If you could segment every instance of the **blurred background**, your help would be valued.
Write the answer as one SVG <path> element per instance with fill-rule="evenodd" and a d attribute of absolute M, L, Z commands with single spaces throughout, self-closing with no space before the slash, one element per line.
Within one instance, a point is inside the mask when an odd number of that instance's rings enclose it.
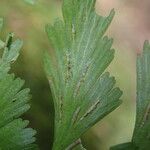
<path fill-rule="evenodd" d="M 110 146 L 120 143 L 130 141 L 133 130 L 135 118 L 135 109 L 136 87 L 136 55 L 141 52 L 142 46 L 145 39 L 150 39 L 150 0 L 145 0 L 97 0 L 96 7 L 97 14 L 108 15 L 109 11 L 114 7 L 116 11 L 116 15 L 108 31 L 108 35 L 114 38 L 114 47 L 116 50 L 116 56 L 113 62 L 108 69 L 117 79 L 117 84 L 124 92 L 122 98 L 124 102 L 121 106 L 98 123 L 83 136 L 83 142 L 87 150 L 108 150 Z M 55 18 L 62 17 L 61 10 L 61 6 L 62 0 L 38 0 L 33 6 L 26 2 L 29 0 L 0 0 L 0 17 L 4 17 L 4 30 L 0 37 L 4 38 L 8 32 L 13 32 L 24 41 L 24 45 L 17 63 L 13 66 L 13 70 L 16 74 L 27 81 L 25 86 L 30 88 L 32 94 L 31 109 L 24 117 L 30 120 L 30 126 L 37 130 L 37 142 L 41 150 L 50 150 L 53 142 L 53 121 L 54 115 L 53 104 L 49 86 L 43 70 L 42 61 L 43 51 L 52 49 L 48 41 L 44 28 L 46 23 L 52 23 Z"/>

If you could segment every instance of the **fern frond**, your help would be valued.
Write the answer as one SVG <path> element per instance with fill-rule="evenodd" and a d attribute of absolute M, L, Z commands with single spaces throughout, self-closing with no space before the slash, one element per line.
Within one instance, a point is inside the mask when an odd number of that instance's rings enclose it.
<path fill-rule="evenodd" d="M 128 146 L 129 144 L 131 148 L 129 149 L 134 150 L 148 150 L 150 147 L 150 45 L 148 41 L 144 42 L 143 53 L 137 57 L 137 102 L 136 107 L 137 109 L 136 114 L 136 118 L 135 127 L 131 143 L 128 143 Z M 117 146 L 111 149 L 114 150 L 128 150 L 128 147 L 127 148 L 125 144 L 119 146 L 122 148 L 118 149 L 118 146 Z"/>
<path fill-rule="evenodd" d="M 135 128 L 133 136 L 133 143 L 135 143 L 137 147 L 140 147 L 141 149 L 145 149 L 150 147 L 150 108 L 150 45 L 148 41 L 146 41 L 144 45 L 143 52 L 142 54 L 138 56 L 137 61 L 137 110 L 136 115 L 137 113 L 136 119 Z"/>
<path fill-rule="evenodd" d="M 19 78 L 15 78 L 14 74 L 10 74 L 8 73 L 10 69 L 11 64 L 16 60 L 19 54 L 19 52 L 22 46 L 22 41 L 20 40 L 13 41 L 13 34 L 9 34 L 3 46 L 4 51 L 0 59 L 0 150 L 30 150 L 37 149 L 36 145 L 32 144 L 35 140 L 34 136 L 36 132 L 32 129 L 30 128 L 26 128 L 29 123 L 28 121 L 25 121 L 20 118 L 18 118 L 30 108 L 28 101 L 30 100 L 29 89 L 22 89 L 23 85 L 24 85 L 24 81 Z"/>
<path fill-rule="evenodd" d="M 120 96 L 121 98 L 122 93 L 119 88 L 114 87 L 116 82 L 113 76 L 112 78 L 109 73 L 103 73 L 114 57 L 114 49 L 111 48 L 113 41 L 106 36 L 103 37 L 104 34 L 112 20 L 114 15 L 114 10 L 111 11 L 109 17 L 104 17 L 97 15 L 94 9 L 95 0 L 63 0 L 63 12 L 64 22 L 58 19 L 55 21 L 54 25 L 46 25 L 46 31 L 51 43 L 55 50 L 52 55 L 46 54 L 44 60 L 45 64 L 45 68 L 50 84 L 53 96 L 54 101 L 55 113 L 55 139 L 53 149 L 56 150 L 65 149 L 78 139 L 79 139 L 81 135 L 101 119 L 120 105 L 121 103 Z"/>

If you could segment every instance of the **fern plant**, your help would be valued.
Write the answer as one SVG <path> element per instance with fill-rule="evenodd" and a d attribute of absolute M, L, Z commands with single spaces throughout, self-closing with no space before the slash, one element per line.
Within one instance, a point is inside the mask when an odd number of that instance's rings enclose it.
<path fill-rule="evenodd" d="M 23 84 L 24 86 L 24 81 L 19 78 L 15 78 L 15 75 L 13 74 L 8 73 L 10 69 L 11 64 L 16 60 L 19 54 L 20 50 L 22 46 L 22 41 L 18 39 L 14 41 L 13 40 L 13 34 L 9 34 L 7 37 L 5 42 L 4 43 L 1 39 L 0 42 L 0 49 L 4 49 L 2 55 L 0 59 L 0 150 L 30 150 L 37 149 L 37 147 L 35 144 L 31 144 L 36 140 L 34 136 L 36 132 L 32 129 L 30 128 L 26 128 L 29 123 L 28 121 L 24 120 L 21 119 L 20 116 L 27 111 L 30 107 L 28 103 L 31 97 L 29 93 L 29 89 L 22 89 Z M 3 19 L 0 19 L 0 30 L 1 30 L 3 23 Z"/>
<path fill-rule="evenodd" d="M 117 87 L 115 87 L 115 78 L 110 76 L 108 72 L 103 73 L 114 58 L 114 49 L 112 49 L 113 40 L 104 35 L 113 18 L 114 14 L 114 10 L 111 11 L 108 17 L 99 16 L 95 11 L 94 7 L 95 5 L 95 0 L 64 0 L 62 8 L 63 16 L 63 21 L 59 19 L 55 20 L 54 25 L 46 25 L 46 31 L 50 41 L 55 51 L 50 55 L 46 52 L 44 61 L 46 73 L 50 84 L 53 96 L 55 111 L 55 134 L 54 139 L 53 150 L 60 150 L 77 148 L 78 149 L 84 149 L 81 144 L 81 140 L 80 139 L 81 135 L 94 125 L 97 122 L 116 108 L 121 104 L 120 98 L 123 92 Z"/>
<path fill-rule="evenodd" d="M 143 48 L 143 53 L 138 56 L 137 59 L 137 96 L 136 117 L 135 128 L 133 134 L 132 141 L 128 143 L 126 143 L 112 147 L 111 150 L 149 150 L 150 148 L 150 45 L 148 41 L 146 41 Z"/>
<path fill-rule="evenodd" d="M 114 58 L 114 49 L 112 49 L 113 40 L 104 35 L 112 20 L 114 15 L 114 11 L 113 9 L 107 17 L 100 16 L 96 13 L 94 8 L 95 4 L 95 0 L 64 0 L 62 9 L 63 15 L 63 20 L 57 19 L 54 23 L 54 25 L 46 25 L 46 31 L 54 50 L 52 54 L 45 53 L 44 62 L 45 68 L 53 96 L 55 111 L 55 130 L 53 150 L 84 150 L 81 140 L 81 136 L 90 128 L 100 120 L 119 106 L 122 102 L 120 99 L 122 92 L 119 88 L 115 86 L 116 81 L 108 72 L 104 72 Z M 36 132 L 32 129 L 27 127 L 29 122 L 21 119 L 20 116 L 27 111 L 31 106 L 27 103 L 30 99 L 29 89 L 23 89 L 24 81 L 19 78 L 15 78 L 15 75 L 9 73 L 12 63 L 18 58 L 20 50 L 22 46 L 22 41 L 18 39 L 14 41 L 13 38 L 14 34 L 9 33 L 5 41 L 0 40 L 0 49 L 3 49 L 0 59 L 0 150 L 35 150 L 39 148 L 35 143 L 34 145 Z M 150 149 L 150 76 L 150 45 L 147 40 L 144 45 L 143 52 L 137 59 L 137 106 L 135 128 L 131 142 L 121 144 L 110 148 L 110 150 L 146 150 Z M 0 32 L 3 25 L 3 19 L 0 18 Z M 24 0 L 27 2 L 32 4 L 35 0 Z"/>

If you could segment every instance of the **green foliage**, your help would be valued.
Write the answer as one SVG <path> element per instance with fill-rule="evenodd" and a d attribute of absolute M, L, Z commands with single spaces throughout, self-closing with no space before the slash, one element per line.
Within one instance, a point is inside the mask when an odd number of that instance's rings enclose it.
<path fill-rule="evenodd" d="M 3 26 L 3 18 L 0 18 L 0 32 Z"/>
<path fill-rule="evenodd" d="M 110 150 L 137 150 L 137 146 L 136 148 L 135 145 L 133 143 L 129 142 L 130 143 L 124 143 L 110 148 Z"/>
<path fill-rule="evenodd" d="M 0 32 L 3 26 L 3 18 L 0 18 Z M 4 47 L 5 43 L 4 42 L 0 40 L 0 49 Z"/>
<path fill-rule="evenodd" d="M 110 76 L 108 72 L 103 73 L 108 66 L 114 58 L 114 49 L 111 48 L 113 41 L 106 36 L 103 37 L 104 34 L 112 20 L 114 15 L 114 10 L 112 10 L 108 17 L 103 17 L 96 14 L 94 8 L 95 4 L 95 0 L 63 0 L 63 14 L 64 22 L 58 19 L 55 21 L 54 25 L 46 25 L 46 31 L 51 43 L 54 47 L 55 51 L 50 55 L 46 53 L 44 61 L 45 65 L 45 69 L 50 83 L 51 89 L 53 95 L 55 111 L 55 136 L 53 148 L 54 150 L 67 149 L 76 141 L 80 138 L 82 134 L 109 113 L 119 106 L 121 103 L 120 96 L 121 98 L 122 93 L 119 88 L 114 87 L 116 82 L 114 78 Z"/>
<path fill-rule="evenodd" d="M 19 78 L 15 78 L 14 74 L 9 74 L 10 66 L 17 58 L 19 54 L 19 52 L 23 44 L 21 40 L 15 40 L 13 43 L 13 34 L 9 34 L 5 41 L 3 46 L 0 47 L 4 49 L 4 50 L 2 55 L 0 59 L 0 119 L 0 150 L 29 150 L 37 149 L 36 145 L 32 144 L 35 140 L 34 136 L 36 132 L 32 129 L 30 128 L 26 128 L 29 122 L 25 121 L 20 118 L 18 118 L 30 108 L 28 101 L 30 100 L 29 89 L 22 89 L 23 84 L 24 86 L 24 81 Z M 2 23 L 3 25 L 1 18 L 0 20 L 0 27 Z"/>
<path fill-rule="evenodd" d="M 143 52 L 142 54 L 137 57 L 137 102 L 136 109 L 137 107 L 136 114 L 136 118 L 135 127 L 131 143 L 125 144 L 123 144 L 119 146 L 113 147 L 112 150 L 129 150 L 128 146 L 129 146 L 131 150 L 148 150 L 150 147 L 150 45 L 148 41 L 146 41 L 144 45 Z"/>

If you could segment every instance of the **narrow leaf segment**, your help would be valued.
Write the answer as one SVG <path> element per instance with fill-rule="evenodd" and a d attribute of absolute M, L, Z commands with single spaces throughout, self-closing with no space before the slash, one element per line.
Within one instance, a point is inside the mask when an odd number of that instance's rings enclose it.
<path fill-rule="evenodd" d="M 0 59 L 0 150 L 34 150 L 38 148 L 35 144 L 31 144 L 36 140 L 34 136 L 36 132 L 32 129 L 30 128 L 26 128 L 29 123 L 28 121 L 23 120 L 19 117 L 24 113 L 30 108 L 28 101 L 30 100 L 29 89 L 22 89 L 23 84 L 24 86 L 24 81 L 19 78 L 15 78 L 14 74 L 9 74 L 10 66 L 17 58 L 19 54 L 19 52 L 22 46 L 22 41 L 20 40 L 13 41 L 13 34 L 9 34 L 5 42 L 2 41 L 0 42 L 4 44 L 0 47 L 0 49 L 4 49 L 3 53 Z M 3 23 L 1 18 L 0 20 L 0 27 Z"/>
<path fill-rule="evenodd" d="M 64 150 L 72 145 L 76 141 L 80 138 L 80 136 L 97 122 L 120 105 L 121 103 L 120 96 L 121 98 L 122 93 L 118 87 L 114 87 L 116 82 L 114 78 L 110 76 L 108 72 L 103 73 L 108 66 L 114 58 L 114 51 L 111 47 L 113 43 L 113 40 L 104 35 L 113 18 L 114 14 L 114 10 L 111 11 L 108 17 L 104 17 L 97 15 L 94 8 L 95 4 L 95 0 L 64 0 L 62 9 L 64 21 L 57 19 L 54 23 L 54 25 L 46 25 L 46 31 L 50 41 L 55 51 L 50 55 L 46 53 L 44 60 L 46 73 L 50 83 L 51 89 L 53 95 L 55 111 L 55 139 L 53 147 L 54 150 Z"/>
<path fill-rule="evenodd" d="M 150 148 L 150 45 L 148 41 L 144 42 L 143 53 L 137 56 L 137 94 L 136 113 L 136 118 L 135 127 L 131 143 L 126 144 L 122 144 L 117 146 L 112 147 L 111 150 L 149 150 Z"/>

